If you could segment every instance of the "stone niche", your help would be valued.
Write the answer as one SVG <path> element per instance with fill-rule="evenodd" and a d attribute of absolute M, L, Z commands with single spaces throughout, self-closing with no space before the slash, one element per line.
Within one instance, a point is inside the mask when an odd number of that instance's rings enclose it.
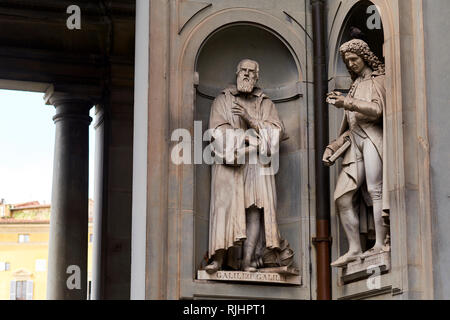
<path fill-rule="evenodd" d="M 203 133 L 208 127 L 210 108 L 213 100 L 227 85 L 235 82 L 235 73 L 238 62 L 246 57 L 260 62 L 260 78 L 258 85 L 274 102 L 281 118 L 285 125 L 289 139 L 282 143 L 280 153 L 280 167 L 276 180 L 278 202 L 277 217 L 282 237 L 286 239 L 295 253 L 294 267 L 302 270 L 303 256 L 307 255 L 304 249 L 304 235 L 301 230 L 308 230 L 307 214 L 308 210 L 307 183 L 308 176 L 306 130 L 306 109 L 303 103 L 303 91 L 298 64 L 290 49 L 278 36 L 261 26 L 253 24 L 237 24 L 221 28 L 207 38 L 200 49 L 196 63 L 196 71 L 198 75 L 198 84 L 196 88 L 194 120 L 202 122 Z M 208 246 L 211 169 L 210 166 L 202 164 L 195 167 L 195 246 L 194 257 L 198 270 L 204 267 Z M 204 274 L 202 279 L 219 280 Z M 225 274 L 220 280 L 228 280 Z M 209 143 L 205 141 L 203 148 Z M 300 280 L 294 284 L 300 285 Z M 268 278 L 265 274 L 262 278 Z"/>
<path fill-rule="evenodd" d="M 352 82 L 346 66 L 339 53 L 339 49 L 342 44 L 352 39 L 352 27 L 357 28 L 363 32 L 362 39 L 367 42 L 373 52 L 384 62 L 385 58 L 384 46 L 385 40 L 385 27 L 382 19 L 380 29 L 368 29 L 367 20 L 370 16 L 368 8 L 375 4 L 369 0 L 349 1 L 343 4 L 339 1 L 331 0 L 329 4 L 329 10 L 335 14 L 334 22 L 328 19 L 328 23 L 334 23 L 330 35 L 329 79 L 333 79 L 329 83 L 329 91 L 337 90 L 347 94 Z M 393 281 L 395 269 L 391 260 L 392 251 L 374 255 L 362 260 L 358 260 L 349 264 L 344 268 L 332 268 L 332 278 L 333 298 L 340 299 L 359 299 L 373 297 L 381 297 L 386 298 L 396 291 Z M 336 210 L 332 192 L 330 201 L 332 202 L 331 230 L 334 241 L 332 251 L 332 262 L 347 252 L 349 247 L 345 233 Z M 344 112 L 335 108 L 330 108 L 330 141 L 336 138 L 340 127 Z M 362 250 L 365 251 L 373 246 L 375 234 L 364 231 L 361 235 Z M 331 170 L 331 184 L 333 191 L 342 168 L 340 160 Z M 379 289 L 373 289 L 367 284 L 375 278 L 380 281 L 381 285 Z M 391 218 L 396 214 L 391 204 Z M 369 219 L 373 222 L 373 218 L 369 215 Z"/>

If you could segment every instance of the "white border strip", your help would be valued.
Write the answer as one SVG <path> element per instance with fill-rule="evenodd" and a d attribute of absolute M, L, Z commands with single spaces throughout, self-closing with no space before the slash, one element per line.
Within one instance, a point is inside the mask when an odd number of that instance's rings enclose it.
<path fill-rule="evenodd" d="M 136 0 L 136 24 L 135 47 L 135 60 L 134 125 L 133 166 L 132 221 L 131 271 L 131 283 L 130 296 L 131 300 L 145 300 L 146 238 L 147 189 L 147 150 L 148 120 L 149 52 L 149 0 Z"/>

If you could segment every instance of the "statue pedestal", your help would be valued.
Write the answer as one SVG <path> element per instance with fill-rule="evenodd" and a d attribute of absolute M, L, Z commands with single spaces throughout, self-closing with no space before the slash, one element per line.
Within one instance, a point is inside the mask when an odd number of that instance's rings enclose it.
<path fill-rule="evenodd" d="M 265 268 L 267 269 L 262 269 L 257 272 L 231 271 L 218 271 L 212 274 L 208 274 L 205 270 L 199 270 L 197 274 L 197 279 L 200 280 L 223 281 L 232 282 L 242 282 L 265 283 L 281 284 L 296 285 L 301 285 L 301 276 L 297 274 L 293 274 L 294 270 L 289 270 L 289 268 L 283 268 L 282 273 L 277 273 L 272 271 L 279 268 Z"/>
<path fill-rule="evenodd" d="M 358 260 L 354 262 L 348 264 L 343 270 L 341 279 L 344 285 L 345 284 L 356 281 L 366 279 L 373 275 L 380 275 L 386 273 L 390 270 L 390 252 L 385 252 L 377 254 L 368 257 L 363 260 Z"/>
<path fill-rule="evenodd" d="M 295 268 L 286 266 L 284 267 L 269 267 L 258 269 L 258 272 L 263 273 L 276 273 L 285 275 L 290 276 L 298 276 L 299 274 L 299 270 Z"/>

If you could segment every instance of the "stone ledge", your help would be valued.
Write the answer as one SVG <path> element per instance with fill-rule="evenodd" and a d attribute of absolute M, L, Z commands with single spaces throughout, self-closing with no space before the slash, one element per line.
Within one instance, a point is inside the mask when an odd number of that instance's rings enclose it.
<path fill-rule="evenodd" d="M 390 252 L 384 252 L 382 253 L 373 255 L 368 257 L 363 260 L 358 260 L 349 264 L 343 271 L 341 279 L 344 284 L 369 278 L 377 272 L 376 268 L 378 268 L 379 275 L 386 273 L 390 270 Z"/>
<path fill-rule="evenodd" d="M 258 272 L 263 273 L 273 273 L 282 274 L 288 276 L 298 276 L 299 274 L 299 270 L 295 268 L 291 267 L 283 266 L 285 267 L 276 267 L 264 268 L 258 269 Z"/>

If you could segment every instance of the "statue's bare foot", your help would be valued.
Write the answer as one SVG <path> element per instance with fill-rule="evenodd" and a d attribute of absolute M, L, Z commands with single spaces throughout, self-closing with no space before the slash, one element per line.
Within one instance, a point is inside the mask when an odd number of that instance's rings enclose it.
<path fill-rule="evenodd" d="M 215 259 L 214 261 L 205 267 L 205 271 L 209 274 L 212 274 L 216 272 L 220 269 L 220 265 L 219 264 Z"/>
<path fill-rule="evenodd" d="M 256 262 L 253 262 L 249 264 L 244 264 L 242 268 L 244 270 L 242 271 L 249 272 L 257 272 L 257 267 L 255 266 L 257 266 Z"/>
<path fill-rule="evenodd" d="M 362 254 L 360 255 L 361 259 L 364 259 L 370 256 L 389 251 L 383 246 L 374 246 L 374 247 L 368 250 Z"/>
<path fill-rule="evenodd" d="M 355 252 L 357 253 L 349 252 L 342 256 L 332 263 L 331 264 L 332 267 L 344 267 L 348 265 L 350 263 L 355 261 L 360 258 L 361 252 Z"/>

